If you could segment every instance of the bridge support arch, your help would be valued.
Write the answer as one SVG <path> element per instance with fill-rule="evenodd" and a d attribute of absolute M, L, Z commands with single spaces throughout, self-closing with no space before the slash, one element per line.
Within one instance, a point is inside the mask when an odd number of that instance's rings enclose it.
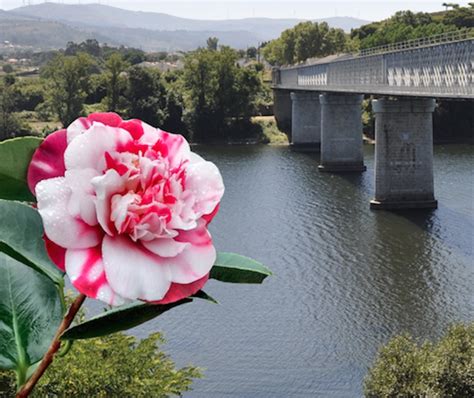
<path fill-rule="evenodd" d="M 291 142 L 293 147 L 299 149 L 314 150 L 319 151 L 319 149 L 321 138 L 321 111 L 319 99 L 319 93 L 311 91 L 297 91 L 291 93 L 292 107 L 292 128 L 291 126 L 292 137 Z"/>
<path fill-rule="evenodd" d="M 366 170 L 363 160 L 363 145 L 361 110 L 363 95 L 352 94 L 326 93 L 320 95 L 321 111 L 321 152 L 319 170 L 326 172 L 357 172 Z"/>
<path fill-rule="evenodd" d="M 435 99 L 407 99 L 381 99 L 373 101 L 372 108 L 375 114 L 375 136 L 376 140 L 375 157 L 375 198 L 370 202 L 373 209 L 426 208 L 437 208 L 437 202 L 434 198 L 433 167 L 433 140 L 432 136 L 433 126 L 432 115 L 435 108 Z"/>

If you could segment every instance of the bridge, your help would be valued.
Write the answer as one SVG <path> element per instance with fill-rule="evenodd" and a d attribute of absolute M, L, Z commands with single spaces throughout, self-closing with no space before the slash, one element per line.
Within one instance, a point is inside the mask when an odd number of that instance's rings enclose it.
<path fill-rule="evenodd" d="M 365 96 L 372 100 L 372 109 L 375 116 L 375 195 L 370 204 L 373 209 L 434 208 L 438 205 L 434 197 L 432 115 L 436 106 L 436 99 L 474 100 L 474 35 L 470 32 L 453 32 L 446 34 L 363 50 L 359 54 L 334 56 L 293 66 L 274 68 L 272 72 L 272 86 L 274 97 L 274 111 L 278 124 L 291 131 L 291 139 L 293 147 L 308 147 L 320 149 L 320 172 L 361 172 L 366 169 L 363 158 L 362 116 L 362 101 Z"/>

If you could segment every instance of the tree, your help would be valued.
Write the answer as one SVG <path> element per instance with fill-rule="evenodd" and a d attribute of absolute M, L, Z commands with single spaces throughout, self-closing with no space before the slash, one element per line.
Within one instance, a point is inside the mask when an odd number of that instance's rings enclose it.
<path fill-rule="evenodd" d="M 374 22 L 351 31 L 351 38 L 358 41 L 362 49 L 379 46 L 412 39 L 421 38 L 453 31 L 457 29 L 470 29 L 474 28 L 474 7 L 453 7 L 453 3 L 446 3 L 443 5 L 454 8 L 435 16 L 431 14 L 422 12 L 416 13 L 409 11 L 400 11 L 396 13 L 390 18 L 386 20 L 378 22 Z"/>
<path fill-rule="evenodd" d="M 46 79 L 49 87 L 48 94 L 52 109 L 57 115 L 59 119 L 64 126 L 68 125 L 82 114 L 84 102 L 89 89 L 90 70 L 94 63 L 90 56 L 84 53 L 79 53 L 73 56 L 58 55 L 49 62 L 42 72 L 43 77 Z"/>
<path fill-rule="evenodd" d="M 7 73 L 8 74 L 13 72 L 14 70 L 12 66 L 13 65 L 8 64 L 4 64 L 2 67 L 3 72 Z"/>
<path fill-rule="evenodd" d="M 14 114 L 15 102 L 14 98 L 13 85 L 8 82 L 4 81 L 0 83 L 0 141 L 10 137 L 19 133 L 22 128 L 21 122 L 18 117 Z"/>
<path fill-rule="evenodd" d="M 474 324 L 469 325 L 453 325 L 438 342 L 419 345 L 408 335 L 397 336 L 390 341 L 381 349 L 373 366 L 369 371 L 364 383 L 365 396 L 369 398 L 396 397 L 438 397 L 455 398 L 470 397 L 474 396 Z"/>
<path fill-rule="evenodd" d="M 206 42 L 207 45 L 207 49 L 210 50 L 216 51 L 218 47 L 218 43 L 219 39 L 216 37 L 209 37 Z"/>
<path fill-rule="evenodd" d="M 246 53 L 247 58 L 252 59 L 256 59 L 257 55 L 257 48 L 252 46 L 252 47 L 247 48 Z"/>
<path fill-rule="evenodd" d="M 444 6 L 448 11 L 448 8 L 456 9 L 460 7 L 460 5 L 456 3 L 443 3 L 442 6 Z"/>
<path fill-rule="evenodd" d="M 183 76 L 187 111 L 186 118 L 195 141 L 211 141 L 231 138 L 229 132 L 232 124 L 246 119 L 255 111 L 256 96 L 261 90 L 261 80 L 255 68 L 240 68 L 237 64 L 237 52 L 228 47 L 222 46 L 219 51 L 200 49 L 186 57 Z"/>
<path fill-rule="evenodd" d="M 138 118 L 154 126 L 161 126 L 166 118 L 166 92 L 158 70 L 144 67 L 134 66 L 128 70 L 128 76 L 127 87 L 125 91 L 125 96 L 127 103 L 127 113 L 130 118 Z"/>
<path fill-rule="evenodd" d="M 314 23 L 309 21 L 297 24 L 295 27 L 285 30 L 278 39 L 271 41 L 263 47 L 263 54 L 266 60 L 272 64 L 292 64 L 297 62 L 301 62 L 313 57 L 323 57 L 331 54 L 343 52 L 347 46 L 348 36 L 340 29 L 330 28 L 326 22 Z"/>
<path fill-rule="evenodd" d="M 470 7 L 458 7 L 446 12 L 443 18 L 443 23 L 456 26 L 458 28 L 474 28 L 474 3 L 470 3 Z"/>
<path fill-rule="evenodd" d="M 119 103 L 120 94 L 123 90 L 125 86 L 125 80 L 120 74 L 130 65 L 124 61 L 123 56 L 119 53 L 113 53 L 106 62 L 106 69 L 107 91 L 107 103 L 109 111 L 116 111 Z"/>

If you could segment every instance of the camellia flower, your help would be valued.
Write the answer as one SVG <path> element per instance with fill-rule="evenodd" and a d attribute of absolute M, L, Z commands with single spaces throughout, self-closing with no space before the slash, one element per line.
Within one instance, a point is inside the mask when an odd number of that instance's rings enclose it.
<path fill-rule="evenodd" d="M 34 154 L 28 170 L 28 185 L 37 198 L 37 205 L 44 224 L 46 247 L 51 258 L 59 268 L 67 273 L 72 283 L 81 293 L 115 306 L 136 299 L 163 304 L 176 301 L 195 293 L 204 285 L 216 258 L 216 252 L 206 226 L 217 212 L 224 189 L 222 178 L 217 167 L 191 151 L 187 142 L 182 136 L 168 133 L 137 120 L 124 121 L 115 113 L 95 113 L 86 118 L 79 118 L 66 129 L 57 131 L 47 137 Z"/>

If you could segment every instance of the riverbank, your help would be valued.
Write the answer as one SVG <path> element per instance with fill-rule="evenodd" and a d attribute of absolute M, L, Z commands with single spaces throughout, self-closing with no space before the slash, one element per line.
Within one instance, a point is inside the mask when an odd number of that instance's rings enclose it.
<path fill-rule="evenodd" d="M 283 132 L 278 129 L 276 121 L 274 116 L 256 116 L 251 118 L 251 123 L 258 125 L 261 129 L 261 138 L 259 143 L 262 143 L 272 145 L 289 145 L 288 136 Z"/>

